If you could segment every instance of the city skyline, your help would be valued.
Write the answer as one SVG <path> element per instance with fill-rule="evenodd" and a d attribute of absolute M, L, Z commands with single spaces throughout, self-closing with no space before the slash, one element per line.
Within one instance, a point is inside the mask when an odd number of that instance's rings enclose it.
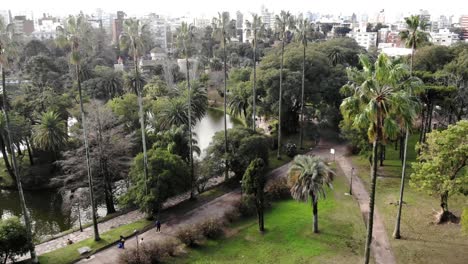
<path fill-rule="evenodd" d="M 119 10 L 123 10 L 130 16 L 141 16 L 150 13 L 156 13 L 171 16 L 211 17 L 217 14 L 218 11 L 228 11 L 232 14 L 238 10 L 247 14 L 251 12 L 255 12 L 260 13 L 261 6 L 263 5 L 271 12 L 279 13 L 280 10 L 287 10 L 294 14 L 302 13 L 309 11 L 315 13 L 341 15 L 347 16 L 353 14 L 351 13 L 372 15 L 384 9 L 387 17 L 391 20 L 395 17 L 403 15 L 403 16 L 416 13 L 421 9 L 428 10 L 430 14 L 436 17 L 442 15 L 452 15 L 459 16 L 463 14 L 468 14 L 468 6 L 462 0 L 451 0 L 444 2 L 443 7 L 440 3 L 427 2 L 423 5 L 411 1 L 395 0 L 391 2 L 384 2 L 376 4 L 375 1 L 363 0 L 348 2 L 341 0 L 331 0 L 324 2 L 314 3 L 304 0 L 291 0 L 287 2 L 277 0 L 257 2 L 253 4 L 249 1 L 245 0 L 241 0 L 230 2 L 215 2 L 208 0 L 191 1 L 187 0 L 181 0 L 167 4 L 161 4 L 155 5 L 154 9 L 144 1 L 138 0 L 131 2 L 102 0 L 97 5 L 95 1 L 85 0 L 80 1 L 80 5 L 75 7 L 71 5 L 64 7 L 59 0 L 47 0 L 34 2 L 23 0 L 11 2 L 6 6 L 2 7 L 3 10 L 11 10 L 13 15 L 33 12 L 35 19 L 41 17 L 43 13 L 62 16 L 70 14 L 75 14 L 81 11 L 89 14 L 93 13 L 99 8 L 108 13 L 113 13 Z M 177 9 L 173 7 L 184 7 Z"/>

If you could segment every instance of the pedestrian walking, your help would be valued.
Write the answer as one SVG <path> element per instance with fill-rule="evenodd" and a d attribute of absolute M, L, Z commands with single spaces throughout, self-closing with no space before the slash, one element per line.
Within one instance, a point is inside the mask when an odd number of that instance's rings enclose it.
<path fill-rule="evenodd" d="M 155 231 L 160 232 L 161 224 L 161 223 L 158 219 L 156 222 L 156 228 L 157 230 Z"/>
<path fill-rule="evenodd" d="M 120 238 L 118 244 L 118 248 L 125 249 L 125 240 L 123 236 L 120 236 Z"/>

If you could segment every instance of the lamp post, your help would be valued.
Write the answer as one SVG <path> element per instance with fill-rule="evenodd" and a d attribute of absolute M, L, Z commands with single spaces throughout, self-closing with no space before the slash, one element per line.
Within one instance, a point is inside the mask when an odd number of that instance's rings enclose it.
<path fill-rule="evenodd" d="M 352 183 L 353 179 L 354 171 L 355 170 L 353 166 L 351 170 L 350 181 L 350 185 L 349 194 L 352 195 Z"/>
<path fill-rule="evenodd" d="M 137 231 L 135 228 L 134 233 L 136 237 L 137 252 L 138 255 L 139 252 L 139 244 L 138 233 L 138 229 Z"/>

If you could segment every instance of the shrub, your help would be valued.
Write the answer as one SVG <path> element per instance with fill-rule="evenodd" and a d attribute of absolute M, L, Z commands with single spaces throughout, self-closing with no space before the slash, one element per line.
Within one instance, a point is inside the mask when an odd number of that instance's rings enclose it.
<path fill-rule="evenodd" d="M 468 207 L 465 207 L 463 210 L 461 217 L 461 227 L 464 234 L 468 235 Z"/>
<path fill-rule="evenodd" d="M 286 154 L 290 157 L 294 157 L 297 153 L 297 149 L 296 144 L 290 143 L 288 142 L 286 145 Z"/>
<path fill-rule="evenodd" d="M 162 247 L 166 249 L 168 255 L 172 257 L 176 256 L 177 250 L 180 244 L 176 239 L 172 238 L 168 238 L 161 243 L 160 243 Z"/>
<path fill-rule="evenodd" d="M 277 178 L 268 184 L 266 188 L 266 192 L 269 199 L 274 200 L 276 200 L 287 199 L 291 197 L 290 188 L 287 183 L 287 180 L 284 178 Z"/>
<path fill-rule="evenodd" d="M 189 226 L 181 229 L 177 231 L 176 236 L 181 242 L 189 247 L 193 247 L 197 245 L 197 241 L 201 239 L 202 238 L 201 231 L 197 226 L 193 225 Z"/>
<path fill-rule="evenodd" d="M 211 239 L 216 239 L 222 236 L 223 234 L 223 228 L 222 230 L 223 224 L 222 219 L 211 219 L 206 221 L 199 224 L 198 228 L 205 237 Z"/>
<path fill-rule="evenodd" d="M 147 243 L 140 245 L 139 250 L 135 248 L 126 249 L 123 254 L 121 254 L 119 259 L 119 263 L 126 264 L 149 264 L 162 263 L 165 258 L 171 254 L 168 252 L 174 252 L 178 244 L 168 244 L 165 242 L 161 243 L 151 242 L 152 243 Z"/>
<path fill-rule="evenodd" d="M 0 263 L 6 263 L 8 259 L 14 262 L 16 256 L 21 255 L 25 253 L 29 250 L 29 243 L 27 237 L 27 231 L 24 225 L 20 221 L 17 217 L 13 217 L 5 220 L 0 220 Z"/>
<path fill-rule="evenodd" d="M 233 209 L 226 211 L 224 215 L 224 219 L 228 222 L 231 223 L 239 219 L 240 215 L 238 208 L 239 207 L 234 207 Z"/>
<path fill-rule="evenodd" d="M 251 195 L 248 195 L 244 194 L 241 200 L 235 204 L 235 207 L 239 209 L 238 210 L 241 216 L 244 217 L 248 217 L 254 215 L 256 212 L 255 197 Z"/>

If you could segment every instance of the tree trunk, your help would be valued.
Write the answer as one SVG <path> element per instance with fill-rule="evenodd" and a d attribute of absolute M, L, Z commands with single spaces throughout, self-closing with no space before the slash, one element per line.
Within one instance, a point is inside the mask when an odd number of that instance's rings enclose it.
<path fill-rule="evenodd" d="M 256 45 L 257 47 L 256 38 L 257 31 L 258 30 L 254 29 L 254 34 L 253 53 L 253 104 L 252 108 L 253 112 L 252 115 L 252 119 L 253 125 L 252 126 L 254 132 L 256 129 Z"/>
<path fill-rule="evenodd" d="M 20 145 L 21 144 L 18 143 L 14 144 L 14 148 L 15 146 L 17 150 L 19 156 L 22 156 L 23 155 L 21 149 L 20 150 Z"/>
<path fill-rule="evenodd" d="M 114 202 L 112 186 L 112 181 L 109 173 L 107 161 L 103 159 L 103 170 L 105 182 L 105 198 L 107 213 L 107 215 L 117 212 L 114 205 Z"/>
<path fill-rule="evenodd" d="M 401 212 L 402 212 L 403 198 L 405 184 L 406 168 L 407 152 L 407 148 L 409 133 L 409 128 L 407 128 L 405 133 L 404 150 L 402 162 L 403 162 L 402 167 L 402 172 L 400 190 L 399 202 L 398 206 L 398 210 L 395 228 L 393 235 L 394 239 L 400 239 L 401 237 L 400 232 Z"/>
<path fill-rule="evenodd" d="M 302 80 L 301 99 L 301 118 L 300 142 L 300 149 L 303 149 L 303 143 L 304 123 L 304 98 L 305 78 L 305 69 L 306 51 L 306 47 L 304 43 L 303 44 L 303 53 L 302 72 Z"/>
<path fill-rule="evenodd" d="M 425 114 L 427 106 L 425 107 L 423 107 L 421 115 L 421 123 L 419 139 L 419 140 L 420 145 L 423 141 L 423 137 L 425 128 Z"/>
<path fill-rule="evenodd" d="M 430 133 L 432 130 L 432 125 L 433 111 L 434 103 L 431 103 L 430 111 L 429 115 L 428 128 L 426 133 Z M 426 138 L 425 136 L 424 140 Z"/>
<path fill-rule="evenodd" d="M 229 169 L 227 157 L 228 149 L 227 128 L 227 72 L 226 59 L 227 61 L 226 54 L 226 36 L 223 35 L 223 47 L 224 67 L 224 127 L 225 147 L 225 176 L 225 180 L 229 179 L 228 178 L 228 173 Z"/>
<path fill-rule="evenodd" d="M 282 118 L 281 120 L 282 98 L 282 77 L 283 67 L 284 55 L 285 37 L 285 33 L 283 32 L 282 46 L 281 53 L 280 73 L 279 93 L 279 115 L 278 120 L 279 118 L 277 134 L 278 132 L 278 144 L 277 155 L 277 159 L 281 159 L 281 126 Z"/>
<path fill-rule="evenodd" d="M 9 158 L 9 154 L 7 152 L 5 143 L 2 136 L 0 136 L 0 148 L 5 165 L 6 168 L 8 173 L 11 177 L 14 183 L 16 184 L 16 178 L 13 170 L 10 164 Z"/>
<path fill-rule="evenodd" d="M 367 229 L 367 233 L 365 249 L 365 264 L 368 264 L 370 260 L 370 248 L 372 240 L 373 228 L 373 221 L 374 213 L 375 199 L 376 185 L 377 175 L 378 165 L 377 167 L 378 159 L 378 147 L 381 135 L 382 124 L 380 118 L 380 111 L 378 108 L 378 112 L 377 117 L 378 117 L 377 126 L 377 134 L 376 138 L 373 143 L 372 167 L 371 174 L 371 189 L 369 201 L 369 211 Z"/>
<path fill-rule="evenodd" d="M 29 142 L 29 140 L 26 136 L 26 143 L 28 155 L 29 157 L 30 165 L 34 165 L 34 162 L 32 150 Z"/>
<path fill-rule="evenodd" d="M 381 144 L 380 145 L 380 166 L 384 166 L 385 154 L 385 145 Z"/>
<path fill-rule="evenodd" d="M 263 205 L 264 201 L 263 200 L 263 195 L 261 194 L 257 194 L 260 196 L 255 200 L 257 200 L 256 203 L 258 220 L 259 230 L 260 232 L 264 232 L 264 217 L 263 219 L 264 214 Z"/>
<path fill-rule="evenodd" d="M 83 103 L 82 94 L 81 83 L 79 75 L 80 71 L 78 63 L 74 69 L 76 69 L 77 83 L 79 96 L 80 110 L 82 119 L 83 135 L 85 150 L 86 161 L 88 178 L 88 183 L 92 213 L 93 224 L 94 236 L 94 241 L 99 241 L 100 239 L 98 228 L 97 218 L 96 213 L 96 207 L 94 197 L 94 192 L 93 179 L 91 170 L 90 159 L 88 139 L 86 119 Z"/>
<path fill-rule="evenodd" d="M 19 169 L 16 157 L 13 152 L 11 156 L 12 160 L 13 168 L 19 195 L 21 208 L 27 232 L 27 239 L 30 245 L 29 249 L 31 257 L 32 263 L 38 263 L 38 259 L 35 250 L 35 248 L 32 237 L 32 228 L 30 216 L 28 209 L 27 209 L 22 186 L 21 178 L 19 174 Z M 8 101 L 7 88 L 5 78 L 5 74 L 2 62 L 0 60 L 0 71 L 2 75 L 3 99 L 3 112 L 5 119 L 5 126 L 7 135 L 7 139 L 10 150 L 13 144 L 12 141 L 8 111 L 8 106 L 7 99 Z M 0 54 L 3 52 L 0 46 Z"/>
<path fill-rule="evenodd" d="M 186 74 L 188 91 L 189 96 L 188 97 L 188 119 L 189 141 L 189 149 L 190 153 L 189 157 L 190 169 L 190 182 L 191 180 L 190 189 L 190 199 L 194 199 L 195 197 L 195 177 L 194 172 L 193 153 L 193 149 L 192 128 L 192 117 L 191 110 L 192 106 L 191 101 L 191 97 L 192 95 L 190 82 L 189 67 L 188 55 L 184 39 L 184 49 L 186 56 L 186 66 L 187 70 Z"/>
<path fill-rule="evenodd" d="M 316 195 L 312 194 L 311 196 L 313 211 L 313 233 L 317 233 L 319 232 L 318 227 L 318 203 Z"/>

